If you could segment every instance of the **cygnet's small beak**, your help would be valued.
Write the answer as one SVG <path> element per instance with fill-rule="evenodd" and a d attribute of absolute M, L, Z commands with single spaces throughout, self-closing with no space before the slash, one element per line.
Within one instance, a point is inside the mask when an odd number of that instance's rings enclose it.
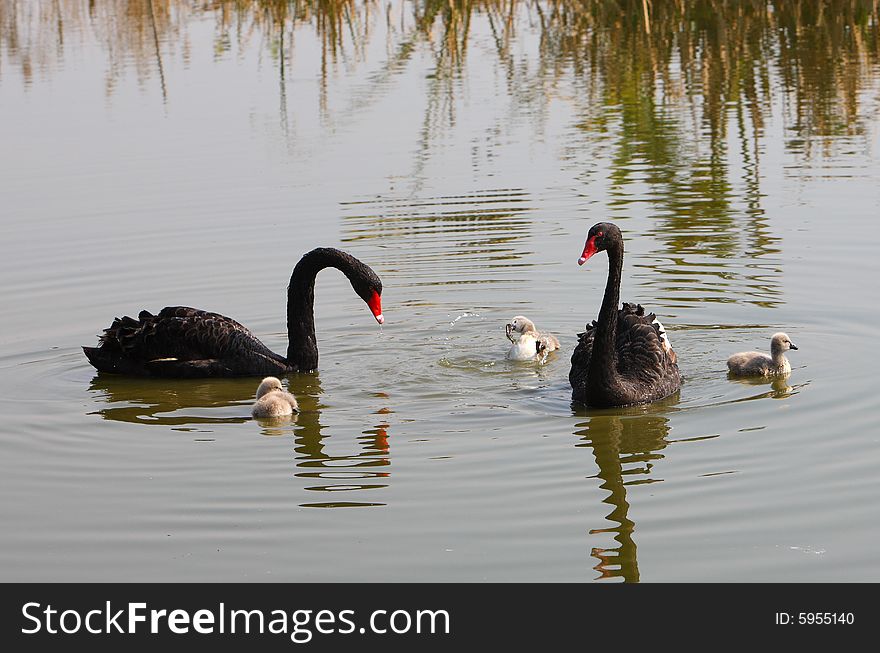
<path fill-rule="evenodd" d="M 798 347 L 793 343 L 789 343 L 790 345 L 790 349 L 794 350 L 798 350 Z"/>

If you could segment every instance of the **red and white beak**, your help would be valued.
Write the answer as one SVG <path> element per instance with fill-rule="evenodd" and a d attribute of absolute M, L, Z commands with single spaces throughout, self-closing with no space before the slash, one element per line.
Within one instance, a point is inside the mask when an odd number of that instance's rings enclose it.
<path fill-rule="evenodd" d="M 586 242 L 585 247 L 581 256 L 578 260 L 578 265 L 582 265 L 597 252 L 597 249 L 595 243 L 596 236 L 591 236 Z"/>
<path fill-rule="evenodd" d="M 367 303 L 376 320 L 380 325 L 384 323 L 384 317 L 382 313 L 381 296 L 376 292 L 374 290 L 371 296 Z"/>

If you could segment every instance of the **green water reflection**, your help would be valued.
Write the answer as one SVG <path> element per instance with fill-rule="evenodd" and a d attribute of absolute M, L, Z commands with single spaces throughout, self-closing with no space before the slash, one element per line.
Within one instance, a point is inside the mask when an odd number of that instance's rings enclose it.
<path fill-rule="evenodd" d="M 296 56 L 298 30 L 312 31 L 321 45 L 315 72 L 320 85 L 319 110 L 328 124 L 344 122 L 393 88 L 388 82 L 411 66 L 415 51 L 427 52 L 433 63 L 422 106 L 424 115 L 414 179 L 442 133 L 453 128 L 473 46 L 489 36 L 489 52 L 504 75 L 508 103 L 543 132 L 551 104 L 562 96 L 575 105 L 583 141 L 567 143 L 566 165 L 579 169 L 585 183 L 597 174 L 589 152 L 599 147 L 611 161 L 601 169 L 608 187 L 607 208 L 616 220 L 650 216 L 654 253 L 639 264 L 647 283 L 672 303 L 748 301 L 767 308 L 781 303 L 781 241 L 764 206 L 761 181 L 770 122 L 781 119 L 785 151 L 803 162 L 866 141 L 880 64 L 880 23 L 877 4 L 868 0 L 772 0 L 671 2 L 552 0 L 421 0 L 383 4 L 372 0 L 244 0 L 216 3 L 163 0 L 93 2 L 66 0 L 49 3 L 4 0 L 0 5 L 0 79 L 15 69 L 28 86 L 36 76 L 51 75 L 86 32 L 102 44 L 107 58 L 106 89 L 110 95 L 121 76 L 134 72 L 143 82 L 156 81 L 168 103 L 174 100 L 163 73 L 170 59 L 189 64 L 189 33 L 196 18 L 214 21 L 214 57 L 223 58 L 256 47 L 267 51 L 278 70 L 281 131 L 288 135 L 287 72 Z M 385 205 L 373 219 L 361 214 L 350 223 L 349 240 L 450 226 L 453 217 L 446 212 L 436 224 Z M 369 82 L 346 90 L 347 96 L 331 102 L 329 90 L 344 71 L 370 66 Z M 386 49 L 378 68 L 367 52 L 374 41 L 385 36 Z M 514 237 L 528 220 L 498 221 Z M 537 51 L 524 53 L 526 35 Z M 456 222 L 476 217 L 473 211 Z"/>
<path fill-rule="evenodd" d="M 636 158 L 654 164 L 652 180 L 658 184 L 676 184 L 667 167 L 677 168 L 683 155 L 704 172 L 680 190 L 686 195 L 688 186 L 708 197 L 706 209 L 722 209 L 729 201 L 722 173 L 731 114 L 742 131 L 735 136 L 748 152 L 764 131 L 776 76 L 782 80 L 789 149 L 806 154 L 831 144 L 814 137 L 863 135 L 871 117 L 863 112 L 861 93 L 872 85 L 880 51 L 879 7 L 870 0 L 748 0 L 741 2 L 702 0 L 685 3 L 651 2 L 646 17 L 642 0 L 519 0 L 422 0 L 384 4 L 371 0 L 239 0 L 235 2 L 197 3 L 184 0 L 111 0 L 99 3 L 82 0 L 58 0 L 52 3 L 5 0 L 0 4 L 0 44 L 3 67 L 17 67 L 26 82 L 59 66 L 84 30 L 94 33 L 108 56 L 108 91 L 112 92 L 113 80 L 129 72 L 129 64 L 142 79 L 162 75 L 161 55 L 189 60 L 191 53 L 186 41 L 194 17 L 213 19 L 215 57 L 255 42 L 267 50 L 279 68 L 295 55 L 295 39 L 283 40 L 301 26 L 316 32 L 323 47 L 317 64 L 323 84 L 332 84 L 331 70 L 338 64 L 365 64 L 367 44 L 379 35 L 374 23 L 385 22 L 390 69 L 402 68 L 415 45 L 426 45 L 435 57 L 435 79 L 448 80 L 463 73 L 476 25 L 484 21 L 491 34 L 499 64 L 508 71 L 509 92 L 522 103 L 551 102 L 549 89 L 570 75 L 583 91 L 584 130 L 618 131 L 616 159 L 623 165 Z M 515 65 L 511 47 L 520 34 L 533 29 L 539 34 L 538 64 L 533 67 Z M 678 116 L 687 116 L 706 144 L 698 154 L 688 150 Z M 443 83 L 442 94 L 453 95 L 460 90 L 456 84 Z M 612 176 L 624 184 L 626 169 L 613 170 Z"/>

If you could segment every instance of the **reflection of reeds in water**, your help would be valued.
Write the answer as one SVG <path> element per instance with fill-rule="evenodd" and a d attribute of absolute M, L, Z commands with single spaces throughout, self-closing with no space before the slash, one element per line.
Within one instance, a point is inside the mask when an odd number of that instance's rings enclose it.
<path fill-rule="evenodd" d="M 258 34 L 260 43 L 278 60 L 285 58 L 280 35 L 290 32 L 289 56 L 293 56 L 296 29 L 306 26 L 316 32 L 322 45 L 321 73 L 339 61 L 348 66 L 365 57 L 365 47 L 382 25 L 391 56 L 400 55 L 400 46 L 418 40 L 429 48 L 437 63 L 433 77 L 442 80 L 445 94 L 456 93 L 449 79 L 462 74 L 476 21 L 492 35 L 499 62 L 508 73 L 509 91 L 514 97 L 549 102 L 552 90 L 564 77 L 576 80 L 578 95 L 586 99 L 585 127 L 610 130 L 612 122 L 636 125 L 661 117 L 669 108 L 687 112 L 707 140 L 705 158 L 710 161 L 722 154 L 730 114 L 740 112 L 755 136 L 764 129 L 775 74 L 781 78 L 792 147 L 804 148 L 812 137 L 862 134 L 869 119 L 861 107 L 863 91 L 874 89 L 880 53 L 880 26 L 877 3 L 872 0 L 771 0 L 667 2 L 646 3 L 642 0 L 429 0 L 381 5 L 374 0 L 248 0 L 193 2 L 189 0 L 57 0 L 35 3 L 24 0 L 0 1 L 0 53 L 20 67 L 25 78 L 61 59 L 70 36 L 89 29 L 106 46 L 112 76 L 132 63 L 140 74 L 158 73 L 157 41 L 169 57 L 177 51 L 187 61 L 192 46 L 185 26 L 194 16 L 212 16 L 216 22 L 215 51 L 222 55 L 235 42 L 244 50 Z M 512 55 L 515 39 L 531 32 L 538 34 L 538 66 L 533 69 Z M 642 153 L 663 157 L 681 150 L 658 141 L 641 143 Z M 607 114 L 608 106 L 632 113 Z"/>
<path fill-rule="evenodd" d="M 469 195 L 419 199 L 383 199 L 344 203 L 344 242 L 375 240 L 377 245 L 393 248 L 394 267 L 386 273 L 389 277 L 399 275 L 406 278 L 408 285 L 417 286 L 456 283 L 488 283 L 498 281 L 514 268 L 530 265 L 523 260 L 530 252 L 523 247 L 533 229 L 528 214 L 529 194 L 517 189 L 501 189 L 476 192 Z"/>
<path fill-rule="evenodd" d="M 159 79 L 163 96 L 165 95 L 163 57 L 180 54 L 186 61 L 189 55 L 189 44 L 185 29 L 192 12 L 190 4 L 173 0 L 108 0 L 101 2 L 86 2 L 82 0 L 54 0 L 50 2 L 31 2 L 27 0 L 1 0 L 0 5 L 0 79 L 3 79 L 3 60 L 11 60 L 17 65 L 26 84 L 30 84 L 36 74 L 48 74 L 63 62 L 66 50 L 72 50 L 87 37 L 92 38 L 103 46 L 107 54 L 106 90 L 111 94 L 118 80 L 132 68 L 141 81 L 154 77 Z"/>
<path fill-rule="evenodd" d="M 611 548 L 594 547 L 591 553 L 598 561 L 594 568 L 600 573 L 599 578 L 623 578 L 624 582 L 636 582 L 640 581 L 637 556 L 637 547 L 633 538 L 635 524 L 629 516 L 630 505 L 627 499 L 627 486 L 659 481 L 651 477 L 653 462 L 664 457 L 659 451 L 665 448 L 669 431 L 668 418 L 659 414 L 640 414 L 636 409 L 630 414 L 595 414 L 586 422 L 578 425 L 577 435 L 583 440 L 575 446 L 591 448 L 599 470 L 597 476 L 602 481 L 601 488 L 609 493 L 604 502 L 612 506 L 612 510 L 606 517 L 615 525 L 605 528 L 591 529 L 590 534 L 612 533 L 619 546 Z"/>
<path fill-rule="evenodd" d="M 591 14 L 562 2 L 546 19 L 566 26 L 566 39 L 554 41 L 553 60 L 565 49 L 575 50 L 572 66 L 586 97 L 581 126 L 591 142 L 598 133 L 603 146 L 610 145 L 610 205 L 620 218 L 626 218 L 646 201 L 657 220 L 650 232 L 662 244 L 659 262 L 646 264 L 652 273 L 641 275 L 647 284 L 659 286 L 659 294 L 671 302 L 750 300 L 765 306 L 776 303 L 779 262 L 771 256 L 779 251 L 760 204 L 759 141 L 770 105 L 768 65 L 772 27 L 755 2 L 734 7 L 721 3 L 651 4 L 650 30 L 634 2 L 596 4 Z M 734 157 L 728 150 L 730 124 L 735 124 L 739 147 Z M 748 265 L 723 265 L 724 259 L 750 260 Z M 741 170 L 738 181 L 732 171 L 733 166 Z"/>
<path fill-rule="evenodd" d="M 550 104 L 564 96 L 575 108 L 582 138 L 568 141 L 562 165 L 585 168 L 584 177 L 592 176 L 590 148 L 598 148 L 608 161 L 609 207 L 618 220 L 648 210 L 654 222 L 648 233 L 660 244 L 645 280 L 673 302 L 729 301 L 732 296 L 767 307 L 779 303 L 780 243 L 762 206 L 761 163 L 768 122 L 778 120 L 773 133 L 784 132 L 787 151 L 805 161 L 828 152 L 839 142 L 851 149 L 853 139 L 865 140 L 880 103 L 880 17 L 875 0 L 704 0 L 646 3 L 642 0 L 396 0 L 384 5 L 374 0 L 249 0 L 192 2 L 181 0 L 56 0 L 44 3 L 0 0 L 0 81 L 10 66 L 18 66 L 27 84 L 38 71 L 49 71 L 86 31 L 108 51 L 108 92 L 131 65 L 141 78 L 157 78 L 164 96 L 167 59 L 190 57 L 189 20 L 214 17 L 216 56 L 253 47 L 267 49 L 278 67 L 282 131 L 287 134 L 285 67 L 296 54 L 297 36 L 309 29 L 319 38 L 321 56 L 314 64 L 320 83 L 320 111 L 326 121 L 346 122 L 393 87 L 388 82 L 415 60 L 414 51 L 427 52 L 433 64 L 425 89 L 424 116 L 415 179 L 432 152 L 437 134 L 455 127 L 455 112 L 474 39 L 489 40 L 512 106 L 542 129 Z M 365 84 L 355 86 L 347 98 L 329 100 L 335 72 L 367 63 L 372 67 Z M 367 61 L 367 45 L 385 37 L 385 62 Z"/>
<path fill-rule="evenodd" d="M 347 56 L 347 46 L 358 54 L 370 35 L 371 15 L 378 5 L 370 0 L 251 0 L 193 2 L 188 0 L 106 0 L 99 2 L 84 0 L 56 0 L 38 3 L 27 0 L 0 0 L 0 64 L 4 62 L 4 55 L 19 67 L 27 84 L 37 71 L 49 72 L 63 60 L 69 39 L 93 38 L 107 50 L 107 89 L 111 93 L 118 78 L 132 65 L 140 80 L 163 75 L 162 56 L 180 56 L 185 64 L 189 61 L 192 46 L 187 28 L 192 19 L 207 15 L 215 20 L 214 53 L 219 57 L 231 51 L 234 45 L 242 51 L 256 41 L 283 67 L 285 53 L 283 34 L 298 26 L 311 24 L 321 38 L 323 58 L 321 62 L 322 72 L 326 72 L 329 65 Z M 0 66 L 0 80 L 4 69 Z"/>
<path fill-rule="evenodd" d="M 539 121 L 563 84 L 579 109 L 585 142 L 569 144 L 567 159 L 584 161 L 583 150 L 598 141 L 610 160 L 610 208 L 621 218 L 627 218 L 645 202 L 657 222 L 648 233 L 662 244 L 643 279 L 670 303 L 749 301 L 768 308 L 782 301 L 780 244 L 761 205 L 760 166 L 766 124 L 782 105 L 782 129 L 795 136 L 786 142 L 791 152 L 810 158 L 815 142 L 829 148 L 836 138 L 863 135 L 874 111 L 861 102 L 865 90 L 876 93 L 880 43 L 877 3 L 864 1 L 732 2 L 646 3 L 642 0 L 519 2 L 486 1 L 454 2 L 435 14 L 443 24 L 441 46 L 437 48 L 435 78 L 446 79 L 446 96 L 455 90 L 450 81 L 460 74 L 471 23 L 455 13 L 485 13 L 511 98 Z M 540 40 L 537 57 L 526 60 L 513 54 L 518 31 L 528 30 L 534 24 Z M 432 96 L 425 114 L 433 116 L 439 102 Z"/>

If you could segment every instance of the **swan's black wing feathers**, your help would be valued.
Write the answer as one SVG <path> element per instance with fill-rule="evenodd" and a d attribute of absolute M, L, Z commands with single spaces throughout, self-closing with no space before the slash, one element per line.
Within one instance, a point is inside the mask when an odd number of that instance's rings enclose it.
<path fill-rule="evenodd" d="M 624 384 L 619 405 L 657 399 L 669 395 L 680 387 L 680 376 L 673 351 L 664 349 L 660 328 L 654 313 L 646 313 L 644 308 L 639 304 L 624 303 L 617 316 L 617 332 L 615 344 L 618 370 Z M 569 377 L 573 390 L 573 398 L 583 401 L 589 399 L 587 377 L 597 322 L 593 321 L 580 336 L 571 360 L 572 365 Z"/>
<path fill-rule="evenodd" d="M 586 391 L 587 373 L 592 353 L 592 348 L 597 321 L 591 323 L 586 325 L 584 332 L 578 334 L 578 343 L 576 346 L 571 358 L 571 367 L 569 375 L 570 383 L 573 389 L 573 393 L 574 397 L 580 399 L 585 395 Z"/>
<path fill-rule="evenodd" d="M 141 311 L 137 320 L 127 316 L 115 319 L 99 338 L 99 348 L 84 348 L 85 353 L 94 366 L 101 371 L 157 376 L 184 377 L 257 375 L 290 371 L 284 358 L 272 352 L 246 328 L 234 320 L 219 314 L 186 307 L 164 307 L 156 316 L 147 311 Z"/>
<path fill-rule="evenodd" d="M 659 382 L 668 374 L 667 355 L 663 346 L 655 314 L 651 313 L 646 314 L 643 306 L 625 303 L 618 314 L 618 332 L 616 342 L 617 349 L 618 369 L 623 376 L 641 385 L 652 387 Z"/>

